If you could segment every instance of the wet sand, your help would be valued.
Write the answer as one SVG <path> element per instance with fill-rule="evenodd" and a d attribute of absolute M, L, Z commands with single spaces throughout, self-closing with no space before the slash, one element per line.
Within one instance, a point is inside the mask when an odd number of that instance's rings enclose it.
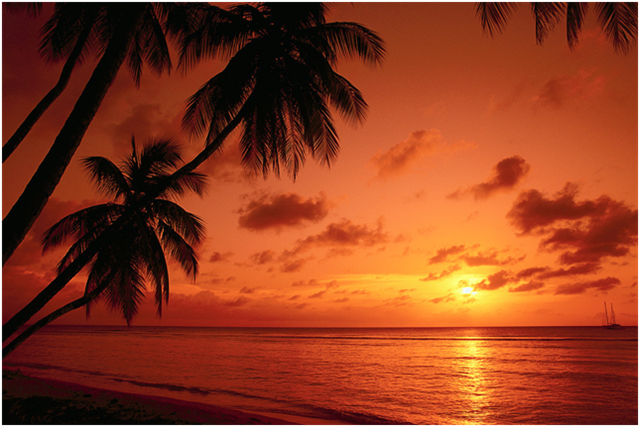
<path fill-rule="evenodd" d="M 324 424 L 305 419 L 286 416 L 282 418 L 260 414 L 247 413 L 236 410 L 199 403 L 162 397 L 125 393 L 100 389 L 77 384 L 26 376 L 16 371 L 3 370 L 2 389 L 3 389 L 2 424 L 150 424 L 273 424 L 277 425 L 292 424 Z"/>

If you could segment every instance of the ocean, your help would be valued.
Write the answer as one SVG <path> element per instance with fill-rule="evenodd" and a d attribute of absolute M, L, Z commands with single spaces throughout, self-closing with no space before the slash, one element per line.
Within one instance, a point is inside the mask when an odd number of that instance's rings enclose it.
<path fill-rule="evenodd" d="M 385 328 L 342 329 L 326 328 L 229 328 L 50 326 L 33 336 L 3 361 L 3 368 L 19 369 L 26 374 L 126 392 L 156 395 L 235 408 L 251 412 L 307 417 L 345 423 L 370 424 L 638 424 L 638 327 L 610 331 L 599 327 Z"/>

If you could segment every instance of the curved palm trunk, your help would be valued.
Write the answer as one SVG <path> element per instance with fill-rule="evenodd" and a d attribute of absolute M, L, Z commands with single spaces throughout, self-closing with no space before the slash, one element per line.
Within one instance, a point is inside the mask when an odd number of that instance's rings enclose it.
<path fill-rule="evenodd" d="M 117 235 L 122 225 L 116 223 L 108 229 L 89 245 L 90 246 L 70 264 L 44 289 L 29 303 L 2 326 L 3 343 L 9 338 L 32 317 L 37 313 L 80 271 L 107 242 L 109 237 Z"/>
<path fill-rule="evenodd" d="M 3 359 L 11 353 L 17 347 L 34 333 L 46 325 L 65 314 L 80 307 L 84 306 L 96 298 L 108 287 L 110 280 L 113 276 L 111 276 L 98 287 L 91 292 L 51 313 L 32 325 L 23 332 L 6 346 L 3 348 L 2 355 Z"/>
<path fill-rule="evenodd" d="M 144 12 L 145 3 L 132 3 L 131 13 L 127 14 L 118 25 L 106 50 L 52 146 L 20 197 L 3 221 L 3 266 L 24 238 L 36 219 L 40 214 L 58 183 L 90 124 L 124 60 Z"/>
<path fill-rule="evenodd" d="M 116 236 L 125 224 L 134 216 L 130 213 L 122 216 L 119 220 L 102 233 L 87 249 L 66 268 L 42 291 L 26 306 L 2 326 L 3 343 L 12 336 L 22 326 L 48 303 L 92 258 L 109 238 Z M 157 189 L 155 193 L 150 193 L 138 203 L 138 208 L 157 197 L 160 192 L 168 187 L 185 175 L 194 170 L 219 149 L 226 138 L 242 121 L 244 113 L 243 107 L 215 139 L 212 143 L 208 145 L 190 162 L 185 165 L 169 177 L 162 187 Z M 131 212 L 136 212 L 134 207 Z"/>
<path fill-rule="evenodd" d="M 92 29 L 94 19 L 92 18 L 85 26 L 82 32 L 79 36 L 75 46 L 62 69 L 59 79 L 55 86 L 48 92 L 25 119 L 16 131 L 2 147 L 2 162 L 4 163 L 15 150 L 40 118 L 65 89 L 69 81 L 74 68 L 85 46 Z"/>

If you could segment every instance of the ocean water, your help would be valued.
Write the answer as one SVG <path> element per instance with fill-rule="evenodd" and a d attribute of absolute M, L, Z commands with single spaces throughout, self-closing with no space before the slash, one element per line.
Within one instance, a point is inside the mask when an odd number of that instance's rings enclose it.
<path fill-rule="evenodd" d="M 508 328 L 323 329 L 135 327 L 50 326 L 35 335 L 3 361 L 4 368 L 20 369 L 23 373 L 121 391 L 158 395 L 231 407 L 254 412 L 300 416 L 357 424 L 638 424 L 638 332 L 636 326 L 614 331 L 596 327 Z"/>

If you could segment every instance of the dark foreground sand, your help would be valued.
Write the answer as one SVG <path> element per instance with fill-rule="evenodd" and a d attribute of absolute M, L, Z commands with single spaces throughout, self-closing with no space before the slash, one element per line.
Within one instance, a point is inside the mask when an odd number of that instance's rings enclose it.
<path fill-rule="evenodd" d="M 128 424 L 243 424 L 320 424 L 311 420 L 301 419 L 295 420 L 285 416 L 289 421 L 260 414 L 253 414 L 215 406 L 161 397 L 131 394 L 93 388 L 75 384 L 26 376 L 16 371 L 3 370 L 2 387 L 3 391 L 2 412 L 2 424 Z"/>

